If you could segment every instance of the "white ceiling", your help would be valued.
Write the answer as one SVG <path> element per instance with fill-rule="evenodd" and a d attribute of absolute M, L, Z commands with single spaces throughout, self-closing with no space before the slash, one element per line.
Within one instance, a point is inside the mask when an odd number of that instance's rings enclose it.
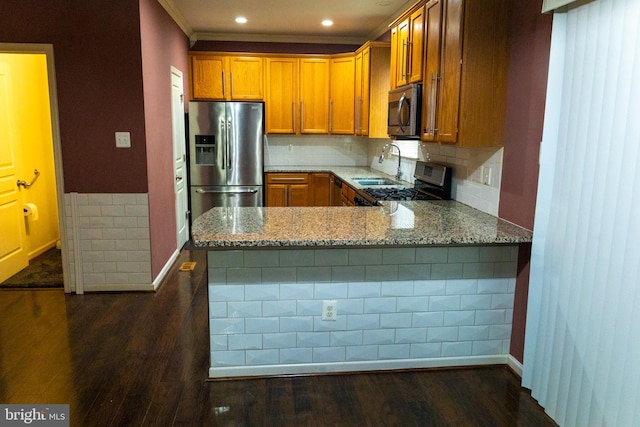
<path fill-rule="evenodd" d="M 359 44 L 369 40 L 374 40 L 388 30 L 388 25 L 417 0 L 213 0 L 158 0 L 193 42 L 197 40 L 272 41 L 280 42 L 339 43 Z M 237 16 L 245 16 L 249 21 L 241 26 L 234 21 Z M 327 29 L 321 25 L 322 19 L 331 19 L 335 24 Z"/>

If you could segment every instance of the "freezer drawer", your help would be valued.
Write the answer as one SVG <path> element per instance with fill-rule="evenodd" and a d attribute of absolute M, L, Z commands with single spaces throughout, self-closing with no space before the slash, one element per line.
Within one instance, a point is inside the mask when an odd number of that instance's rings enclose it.
<path fill-rule="evenodd" d="M 259 207 L 263 206 L 263 186 L 196 186 L 191 188 L 191 220 L 194 220 L 208 210 L 214 207 Z"/>

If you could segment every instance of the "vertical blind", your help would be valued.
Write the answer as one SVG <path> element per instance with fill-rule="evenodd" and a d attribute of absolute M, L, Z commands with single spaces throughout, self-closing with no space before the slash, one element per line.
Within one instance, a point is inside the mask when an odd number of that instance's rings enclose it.
<path fill-rule="evenodd" d="M 554 16 L 550 64 L 531 264 L 531 271 L 522 383 L 560 426 L 640 426 L 640 24 L 640 0 L 597 0 Z"/>

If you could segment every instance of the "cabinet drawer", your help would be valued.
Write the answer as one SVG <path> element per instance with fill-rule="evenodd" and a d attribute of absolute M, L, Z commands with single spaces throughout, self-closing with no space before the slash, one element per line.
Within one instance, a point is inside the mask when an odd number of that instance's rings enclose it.
<path fill-rule="evenodd" d="M 266 182 L 269 184 L 294 184 L 309 183 L 309 173 L 266 173 Z"/>

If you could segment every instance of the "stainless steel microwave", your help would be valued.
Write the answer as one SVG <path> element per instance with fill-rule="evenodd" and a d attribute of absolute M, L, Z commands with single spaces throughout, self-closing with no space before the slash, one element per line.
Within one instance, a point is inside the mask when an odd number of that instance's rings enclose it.
<path fill-rule="evenodd" d="M 394 89 L 389 92 L 388 111 L 388 134 L 391 138 L 398 139 L 420 139 L 421 101 L 421 84 L 411 84 Z"/>

